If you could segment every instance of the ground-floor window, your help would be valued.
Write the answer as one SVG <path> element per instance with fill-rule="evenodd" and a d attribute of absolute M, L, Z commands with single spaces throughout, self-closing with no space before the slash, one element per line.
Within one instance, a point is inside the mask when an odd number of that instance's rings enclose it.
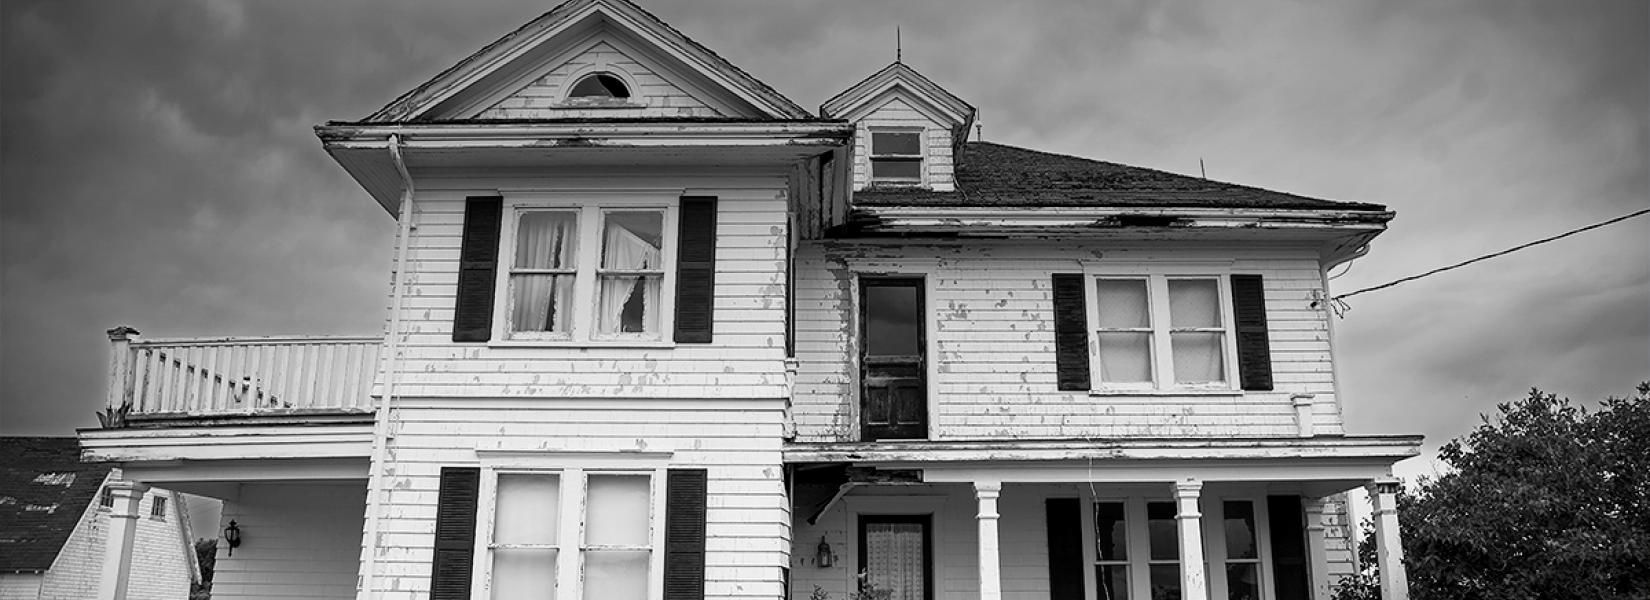
<path fill-rule="evenodd" d="M 932 596 L 932 515 L 860 515 L 859 520 L 858 545 L 859 554 L 860 592 L 869 596 L 891 600 L 930 600 Z M 885 592 L 887 596 L 878 596 L 878 592 Z"/>
<path fill-rule="evenodd" d="M 486 593 L 478 597 L 499 600 L 527 599 L 584 600 L 646 600 L 656 597 L 660 527 L 659 472 L 651 471 L 564 470 L 490 470 L 482 489 L 483 507 L 478 548 L 477 578 Z"/>
<path fill-rule="evenodd" d="M 1092 567 L 1092 585 L 1086 586 L 1095 600 L 1179 600 L 1182 596 L 1177 508 L 1173 501 L 1134 497 L 1107 498 L 1099 495 L 1091 503 L 1085 535 L 1088 545 L 1085 555 Z M 1223 499 L 1202 502 L 1202 536 L 1211 597 L 1229 600 L 1259 600 L 1267 596 L 1269 569 L 1265 559 L 1269 546 L 1265 526 L 1264 497 Z"/>

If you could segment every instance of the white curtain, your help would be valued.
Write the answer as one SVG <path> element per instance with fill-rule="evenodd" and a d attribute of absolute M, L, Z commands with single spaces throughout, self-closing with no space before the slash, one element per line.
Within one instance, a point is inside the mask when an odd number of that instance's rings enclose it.
<path fill-rule="evenodd" d="M 574 258 L 576 217 L 573 213 L 536 212 L 523 215 L 518 239 L 515 267 L 526 269 L 570 269 L 574 267 Z M 517 331 L 567 331 L 566 322 L 570 316 L 568 306 L 573 280 L 573 275 L 540 275 L 520 275 L 513 277 L 514 308 L 511 321 Z"/>
<path fill-rule="evenodd" d="M 659 281 L 658 277 L 618 276 L 602 277 L 600 282 L 599 313 L 599 332 L 606 334 L 618 333 L 623 330 L 622 315 L 625 307 L 639 287 L 644 290 L 643 303 L 642 331 L 651 331 L 656 317 Z M 603 247 L 602 265 L 605 269 L 620 270 L 647 270 L 660 268 L 660 249 L 646 239 L 621 226 L 610 222 L 607 227 Z M 638 281 L 644 279 L 646 284 L 638 286 Z"/>
<path fill-rule="evenodd" d="M 924 539 L 923 525 L 918 523 L 870 523 L 865 525 L 867 580 L 879 589 L 892 591 L 891 600 L 923 600 L 925 596 Z"/>

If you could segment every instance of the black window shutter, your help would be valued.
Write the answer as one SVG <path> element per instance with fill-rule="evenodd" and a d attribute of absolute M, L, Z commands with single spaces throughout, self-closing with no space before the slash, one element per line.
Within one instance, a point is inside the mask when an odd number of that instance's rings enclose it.
<path fill-rule="evenodd" d="M 1083 534 L 1081 525 L 1080 502 L 1077 498 L 1051 498 L 1046 500 L 1050 600 L 1085 600 L 1083 552 Z"/>
<path fill-rule="evenodd" d="M 1276 600 L 1308 600 L 1310 595 L 1309 571 L 1307 567 L 1306 544 L 1304 533 L 1304 515 L 1301 497 L 1276 495 L 1267 497 L 1269 526 L 1276 584 Z"/>
<path fill-rule="evenodd" d="M 717 197 L 682 197 L 680 202 L 676 286 L 674 340 L 679 343 L 711 343 L 713 336 L 715 254 L 717 221 Z"/>
<path fill-rule="evenodd" d="M 480 470 L 476 468 L 442 467 L 436 521 L 430 595 L 431 600 L 470 600 L 471 582 L 475 543 L 475 536 Z"/>
<path fill-rule="evenodd" d="M 1089 357 L 1085 300 L 1085 277 L 1080 274 L 1053 274 L 1052 279 L 1058 390 L 1077 391 L 1090 389 Z"/>
<path fill-rule="evenodd" d="M 502 213 L 502 197 L 469 197 L 466 203 L 458 276 L 452 338 L 454 342 L 484 342 L 489 340 L 492 329 L 493 308 Z"/>
<path fill-rule="evenodd" d="M 1231 283 L 1236 331 L 1236 339 L 1241 388 L 1248 391 L 1269 391 L 1273 389 L 1273 384 L 1265 301 L 1262 276 L 1257 274 L 1236 274 L 1231 276 Z"/>
<path fill-rule="evenodd" d="M 664 600 L 703 600 L 705 584 L 705 556 L 707 473 L 706 469 L 668 469 L 666 486 L 666 522 L 664 558 Z"/>

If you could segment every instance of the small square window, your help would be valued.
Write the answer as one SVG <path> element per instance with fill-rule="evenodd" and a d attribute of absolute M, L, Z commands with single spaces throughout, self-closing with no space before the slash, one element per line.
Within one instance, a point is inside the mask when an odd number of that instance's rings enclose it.
<path fill-rule="evenodd" d="M 104 488 L 100 494 L 99 503 L 100 508 L 107 509 L 112 509 L 114 505 L 114 498 L 111 490 Z"/>
<path fill-rule="evenodd" d="M 166 517 L 168 497 L 156 495 L 153 500 L 151 507 L 151 517 L 159 519 L 163 519 Z"/>
<path fill-rule="evenodd" d="M 873 182 L 904 183 L 920 183 L 922 179 L 922 169 L 924 154 L 921 130 L 897 130 L 893 131 L 871 131 L 871 173 Z"/>

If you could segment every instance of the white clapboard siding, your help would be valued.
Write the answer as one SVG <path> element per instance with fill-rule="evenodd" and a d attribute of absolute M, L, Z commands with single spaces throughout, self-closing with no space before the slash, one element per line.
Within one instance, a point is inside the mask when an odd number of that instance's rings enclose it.
<path fill-rule="evenodd" d="M 243 544 L 231 552 L 226 544 L 219 542 L 212 596 L 220 599 L 257 598 L 325 599 L 354 597 L 362 537 L 366 485 L 360 481 L 332 483 L 314 482 L 245 483 L 237 486 L 238 493 L 225 501 L 219 531 L 233 519 L 243 531 Z M 428 576 L 427 564 L 422 575 Z"/>
<path fill-rule="evenodd" d="M 1047 438 L 1144 436 L 1290 436 L 1299 432 L 1292 396 L 1312 394 L 1315 432 L 1341 433 L 1342 424 L 1334 393 L 1327 316 L 1308 305 L 1322 285 L 1315 251 L 1305 249 L 1169 248 L 1135 249 L 1114 244 L 1089 248 L 1073 242 L 972 242 L 881 245 L 810 241 L 798 249 L 795 298 L 797 369 L 792 406 L 799 442 L 856 440 L 856 301 L 852 296 L 856 273 L 906 273 L 926 276 L 930 282 L 927 301 L 934 325 L 925 328 L 931 339 L 930 422 L 938 439 Z M 1276 391 L 1203 395 L 1145 394 L 1097 394 L 1057 391 L 1050 275 L 1055 272 L 1080 272 L 1103 252 L 1106 262 L 1173 263 L 1222 262 L 1233 272 L 1264 275 Z"/>
<path fill-rule="evenodd" d="M 606 453 L 633 451 L 669 453 L 670 466 L 708 469 L 706 581 L 708 598 L 773 598 L 781 595 L 781 570 L 788 554 L 790 517 L 781 466 L 783 400 L 607 399 L 453 399 L 409 397 L 398 401 L 397 425 L 386 467 L 387 506 L 379 525 L 382 534 L 377 556 L 383 591 L 427 592 L 440 469 L 444 466 L 477 466 L 477 448 L 542 448 L 551 459 L 555 452 Z"/>
<path fill-rule="evenodd" d="M 863 189 L 871 184 L 870 158 L 871 154 L 871 129 L 880 127 L 901 128 L 921 128 L 924 132 L 925 155 L 923 162 L 924 186 L 940 191 L 954 190 L 952 143 L 952 133 L 947 126 L 914 107 L 902 89 L 894 89 L 876 101 L 882 103 L 856 122 L 854 177 L 855 190 Z"/>
<path fill-rule="evenodd" d="M 785 354 L 787 209 L 784 178 L 777 174 L 599 175 L 592 171 L 553 178 L 453 177 L 420 181 L 414 217 L 416 227 L 410 250 L 410 284 L 400 304 L 402 355 L 396 366 L 395 394 L 410 397 L 782 398 L 786 395 Z M 679 189 L 688 194 L 719 197 L 714 343 L 650 347 L 575 347 L 490 345 L 483 343 L 454 344 L 451 339 L 465 197 L 496 194 L 499 189 Z"/>
<path fill-rule="evenodd" d="M 603 40 L 481 112 L 478 118 L 489 119 L 552 118 L 709 117 L 726 116 L 663 77 L 654 69 L 630 56 L 610 43 Z M 627 103 L 635 106 L 616 107 L 606 106 L 598 108 L 571 106 L 566 102 L 566 90 L 587 74 L 601 71 L 616 73 L 634 85 Z"/>

